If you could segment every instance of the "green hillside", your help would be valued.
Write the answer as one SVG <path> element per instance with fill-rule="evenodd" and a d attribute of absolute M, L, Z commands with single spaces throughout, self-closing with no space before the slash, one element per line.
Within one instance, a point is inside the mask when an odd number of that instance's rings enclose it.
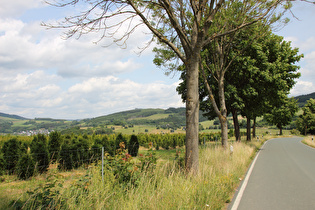
<path fill-rule="evenodd" d="M 295 99 L 299 100 L 298 101 L 299 107 L 303 107 L 310 98 L 315 99 L 315 92 L 305 95 L 303 95 L 295 97 Z"/>

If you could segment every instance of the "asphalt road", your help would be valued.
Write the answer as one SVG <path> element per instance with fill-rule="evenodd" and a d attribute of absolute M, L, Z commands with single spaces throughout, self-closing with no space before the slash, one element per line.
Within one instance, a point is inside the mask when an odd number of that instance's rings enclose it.
<path fill-rule="evenodd" d="M 247 179 L 244 179 L 243 185 L 245 186 L 243 193 L 236 194 L 229 208 L 241 210 L 295 210 L 306 210 L 315 209 L 315 150 L 301 143 L 302 138 L 295 137 L 297 138 L 283 138 L 268 140 L 260 151 L 255 163 L 249 176 L 247 184 L 244 185 Z M 237 198 L 241 201 L 235 203 L 235 198 Z M 239 193 L 241 191 L 242 186 L 239 190 Z M 238 196 L 238 194 L 242 194 L 242 196 Z"/>

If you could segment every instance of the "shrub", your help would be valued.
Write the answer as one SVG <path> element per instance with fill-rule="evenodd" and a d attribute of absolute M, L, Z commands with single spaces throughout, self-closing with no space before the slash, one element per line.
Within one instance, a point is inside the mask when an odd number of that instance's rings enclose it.
<path fill-rule="evenodd" d="M 120 133 L 119 133 L 116 138 L 115 143 L 115 148 L 114 152 L 115 152 L 120 149 L 120 143 L 125 142 L 126 142 L 122 134 Z"/>
<path fill-rule="evenodd" d="M 88 139 L 83 137 L 83 138 L 80 137 L 79 139 L 73 142 L 72 141 L 73 147 L 73 158 L 74 168 L 77 168 L 84 164 L 86 164 L 90 162 L 89 153 L 89 144 Z"/>
<path fill-rule="evenodd" d="M 21 154 L 21 142 L 15 137 L 13 138 L 12 138 L 8 141 L 5 142 L 2 148 L 3 158 L 4 156 L 5 167 L 7 171 L 8 169 L 9 174 L 12 174 L 18 162 L 18 160 Z"/>
<path fill-rule="evenodd" d="M 139 148 L 139 144 L 138 139 L 136 135 L 132 135 L 129 142 L 128 146 L 128 150 L 129 154 L 133 157 L 136 157 L 138 154 Z"/>
<path fill-rule="evenodd" d="M 5 174 L 5 165 L 6 167 L 5 162 L 3 155 L 3 153 L 0 153 L 0 176 Z"/>
<path fill-rule="evenodd" d="M 69 170 L 73 168 L 74 167 L 73 162 L 73 148 L 71 144 L 72 143 L 71 139 L 65 139 L 65 140 L 61 146 L 60 152 L 59 154 L 59 158 L 58 162 L 59 162 L 58 168 L 60 169 Z"/>
<path fill-rule="evenodd" d="M 49 134 L 49 138 L 48 147 L 51 161 L 55 161 L 57 160 L 59 155 L 60 149 L 62 142 L 62 137 L 60 132 L 54 131 Z"/>
<path fill-rule="evenodd" d="M 102 139 L 102 146 L 103 146 L 105 151 L 112 156 L 115 154 L 115 141 L 111 141 L 108 136 L 109 135 L 105 135 Z"/>
<path fill-rule="evenodd" d="M 31 154 L 35 162 L 39 173 L 43 173 L 43 172 L 47 171 L 48 168 L 50 163 L 48 147 L 48 144 L 46 136 L 43 134 L 37 134 L 33 139 L 30 146 L 31 148 Z"/>
<path fill-rule="evenodd" d="M 35 172 L 35 163 L 32 157 L 29 153 L 26 153 L 21 156 L 17 164 L 17 174 L 19 178 L 24 180 L 29 178 L 33 176 Z"/>

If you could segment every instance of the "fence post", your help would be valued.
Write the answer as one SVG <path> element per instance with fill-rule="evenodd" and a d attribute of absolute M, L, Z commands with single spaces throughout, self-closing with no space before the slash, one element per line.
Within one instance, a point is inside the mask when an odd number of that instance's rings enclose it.
<path fill-rule="evenodd" d="M 102 182 L 104 182 L 104 147 L 102 147 Z"/>

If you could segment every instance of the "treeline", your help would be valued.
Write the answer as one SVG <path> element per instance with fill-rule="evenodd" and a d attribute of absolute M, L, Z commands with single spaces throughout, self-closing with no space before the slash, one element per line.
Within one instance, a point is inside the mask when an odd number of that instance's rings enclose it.
<path fill-rule="evenodd" d="M 118 134 L 102 135 L 85 135 L 67 134 L 63 135 L 59 132 L 55 131 L 48 135 L 38 134 L 31 137 L 20 137 L 12 136 L 2 137 L 0 144 L 0 175 L 7 174 L 15 174 L 21 179 L 26 179 L 37 173 L 45 173 L 51 164 L 57 164 L 59 170 L 70 170 L 96 162 L 101 159 L 102 146 L 105 152 L 109 156 L 115 156 L 117 151 L 121 146 L 122 141 L 129 153 L 137 157 L 139 146 L 148 148 L 153 146 L 156 150 L 163 149 L 172 149 L 185 146 L 185 134 L 149 134 L 127 135 Z M 210 133 L 208 134 L 200 134 L 199 139 L 200 145 L 210 141 L 220 141 L 220 133 Z"/>

